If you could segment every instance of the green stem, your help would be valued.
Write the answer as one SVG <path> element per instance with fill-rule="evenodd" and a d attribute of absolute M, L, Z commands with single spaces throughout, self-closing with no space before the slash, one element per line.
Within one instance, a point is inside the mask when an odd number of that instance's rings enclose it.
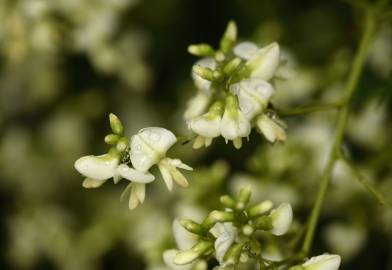
<path fill-rule="evenodd" d="M 327 192 L 330 180 L 336 160 L 339 158 L 340 151 L 348 119 L 350 103 L 359 81 L 360 76 L 362 72 L 367 54 L 368 48 L 375 29 L 375 9 L 369 8 L 366 12 L 366 18 L 364 31 L 352 67 L 343 93 L 342 102 L 341 101 L 342 107 L 339 108 L 336 123 L 336 127 L 333 145 L 328 158 L 327 164 L 324 170 L 315 203 L 310 216 L 308 225 L 301 251 L 302 255 L 307 256 L 310 250 L 313 241 L 314 235 L 320 214 L 321 208 Z"/>

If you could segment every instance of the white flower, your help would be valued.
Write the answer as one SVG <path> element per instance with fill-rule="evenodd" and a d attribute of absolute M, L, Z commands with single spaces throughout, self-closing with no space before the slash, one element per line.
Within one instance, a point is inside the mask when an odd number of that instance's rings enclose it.
<path fill-rule="evenodd" d="M 209 93 L 210 91 L 211 85 L 211 81 L 204 79 L 200 76 L 194 72 L 192 70 L 192 77 L 197 88 L 205 92 L 205 93 Z M 197 65 L 198 65 L 204 68 L 209 68 L 213 70 L 215 70 L 217 64 L 215 60 L 212 58 L 203 58 L 201 59 L 194 64 Z"/>
<path fill-rule="evenodd" d="M 147 172 L 153 165 L 157 164 L 164 180 L 169 190 L 172 190 L 173 186 L 173 180 L 179 185 L 185 188 L 188 184 L 187 180 L 177 168 L 188 170 L 192 170 L 192 168 L 177 159 L 166 158 L 166 152 L 177 140 L 173 133 L 166 129 L 158 127 L 149 127 L 141 130 L 131 138 L 130 149 L 130 157 L 133 165 L 138 171 Z"/>
<path fill-rule="evenodd" d="M 220 135 L 220 124 L 223 111 L 223 106 L 222 102 L 215 102 L 210 108 L 208 112 L 201 116 L 193 118 L 188 124 L 189 128 L 194 132 L 199 135 L 196 139 L 193 148 L 199 148 L 203 145 L 207 147 L 212 143 L 212 139 Z"/>
<path fill-rule="evenodd" d="M 218 223 L 211 229 L 211 233 L 218 239 L 216 239 L 214 244 L 215 252 L 215 256 L 218 261 L 221 265 L 225 263 L 223 260 L 226 253 L 234 242 L 237 236 L 237 231 L 235 227 L 230 223 Z"/>
<path fill-rule="evenodd" d="M 187 108 L 184 114 L 184 117 L 186 121 L 188 121 L 195 117 L 202 115 L 205 111 L 210 101 L 210 96 L 204 92 L 200 91 L 198 91 L 198 92 L 195 96 L 190 99 L 187 105 Z"/>
<path fill-rule="evenodd" d="M 259 130 L 265 137 L 269 142 L 273 143 L 277 141 L 285 141 L 286 139 L 286 135 L 285 131 L 283 127 L 284 123 L 279 121 L 279 122 L 275 121 L 270 118 L 265 114 L 263 114 L 258 117 L 256 121 L 256 125 Z"/>
<path fill-rule="evenodd" d="M 250 124 L 248 120 L 240 109 L 238 103 L 237 97 L 231 95 L 227 95 L 225 102 L 225 110 L 222 118 L 220 127 L 221 135 L 225 138 L 226 142 L 229 140 L 233 140 L 233 144 L 237 149 L 241 148 L 242 144 L 242 137 L 246 137 L 250 135 L 251 128 Z"/>
<path fill-rule="evenodd" d="M 338 269 L 340 265 L 341 259 L 339 255 L 327 254 L 323 254 L 325 255 L 321 255 L 314 257 L 313 257 L 306 261 L 302 266 L 305 270 L 336 270 Z"/>
<path fill-rule="evenodd" d="M 275 92 L 273 86 L 266 81 L 259 78 L 248 78 L 230 86 L 231 91 L 238 96 L 239 104 L 241 110 L 250 121 L 253 117 L 263 111 L 268 105 L 268 103 Z"/>
<path fill-rule="evenodd" d="M 250 77 L 256 77 L 267 81 L 271 79 L 274 75 L 279 65 L 280 61 L 280 51 L 278 43 L 273 43 L 266 46 L 257 50 L 256 51 L 255 46 L 251 43 L 239 43 L 234 49 L 234 53 L 238 56 L 244 59 L 248 60 L 246 65 L 250 70 Z"/>
<path fill-rule="evenodd" d="M 285 234 L 288 230 L 292 222 L 293 216 L 292 208 L 290 204 L 286 203 L 282 203 L 277 209 L 272 210 L 269 216 L 271 219 L 273 228 L 271 229 L 272 234 L 277 235 L 277 236 Z"/>
<path fill-rule="evenodd" d="M 130 158 L 133 165 L 136 169 L 145 172 L 149 170 L 152 166 L 158 163 L 161 159 L 165 157 L 167 151 L 177 140 L 174 134 L 170 131 L 166 129 L 158 127 L 149 127 L 140 130 L 136 135 L 132 136 L 130 144 Z"/>

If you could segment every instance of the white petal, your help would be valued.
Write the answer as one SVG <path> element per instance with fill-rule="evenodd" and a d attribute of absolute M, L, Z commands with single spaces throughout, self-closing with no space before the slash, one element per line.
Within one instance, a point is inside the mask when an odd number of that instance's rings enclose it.
<path fill-rule="evenodd" d="M 191 233 L 184 228 L 180 223 L 178 219 L 175 219 L 173 222 L 172 227 L 174 238 L 179 249 L 182 250 L 186 250 L 192 248 L 195 243 L 196 243 L 197 236 Z"/>
<path fill-rule="evenodd" d="M 203 92 L 199 91 L 198 92 L 195 96 L 190 99 L 187 105 L 187 108 L 184 114 L 184 117 L 187 121 L 195 117 L 202 115 L 205 111 L 206 110 L 210 100 L 210 96 Z"/>
<path fill-rule="evenodd" d="M 233 50 L 234 54 L 239 57 L 243 59 L 248 60 L 256 54 L 258 50 L 259 49 L 257 45 L 251 42 L 242 42 L 238 44 L 233 48 Z"/>
<path fill-rule="evenodd" d="M 238 137 L 246 137 L 250 134 L 251 128 L 249 120 L 245 117 L 244 112 L 243 114 L 241 110 L 236 110 L 236 112 L 233 112 L 229 110 L 225 110 L 221 123 L 221 134 L 225 139 L 229 140 L 233 140 Z"/>
<path fill-rule="evenodd" d="M 270 216 L 272 219 L 272 227 L 273 225 L 272 233 L 275 235 L 281 235 L 285 234 L 288 230 L 292 222 L 293 216 L 291 205 L 287 203 L 283 203 L 276 209 L 272 210 Z"/>
<path fill-rule="evenodd" d="M 184 187 L 188 187 L 189 184 L 187 180 L 183 174 L 178 170 L 175 168 L 170 171 L 174 181 L 180 186 L 186 188 Z"/>
<path fill-rule="evenodd" d="M 279 65 L 280 61 L 280 53 L 279 46 L 277 43 L 273 43 L 260 49 L 246 64 L 251 68 L 252 72 L 251 73 L 251 77 L 257 77 L 264 80 L 270 80 L 274 75 Z"/>
<path fill-rule="evenodd" d="M 341 259 L 339 255 L 335 255 L 325 254 L 324 255 L 320 255 L 315 257 L 313 257 L 307 261 L 302 265 L 307 270 L 336 270 L 338 269 L 340 265 Z"/>
<path fill-rule="evenodd" d="M 186 265 L 177 265 L 173 263 L 174 258 L 179 251 L 175 249 L 172 249 L 164 251 L 163 255 L 163 259 L 167 267 L 168 267 L 172 270 L 189 270 L 192 268 L 192 264 Z"/>
<path fill-rule="evenodd" d="M 134 183 L 133 186 L 135 196 L 137 197 L 140 203 L 143 203 L 145 199 L 145 184 L 139 183 Z"/>
<path fill-rule="evenodd" d="M 189 128 L 194 132 L 199 135 L 204 136 L 202 137 L 213 138 L 218 137 L 220 134 L 220 124 L 221 118 L 222 117 L 218 116 L 212 118 L 208 116 L 208 112 L 207 114 L 192 119 L 189 123 Z"/>
<path fill-rule="evenodd" d="M 282 141 L 286 140 L 286 134 L 284 129 L 274 121 L 267 116 L 265 115 L 261 115 L 257 120 L 256 124 L 261 133 L 265 136 L 267 140 L 273 143 L 273 142 L 278 141 Z"/>
<path fill-rule="evenodd" d="M 85 156 L 80 158 L 75 162 L 74 166 L 77 171 L 88 178 L 99 180 L 106 180 L 114 176 L 115 170 L 119 161 L 118 158 L 108 154 L 98 156 Z"/>
<path fill-rule="evenodd" d="M 219 261 L 222 265 L 224 256 L 230 247 L 233 243 L 235 239 L 237 234 L 235 228 L 229 223 L 224 223 L 222 227 L 223 227 L 223 231 L 217 238 L 214 244 L 215 248 L 215 252 L 217 260 Z"/>
<path fill-rule="evenodd" d="M 89 178 L 85 178 L 82 184 L 82 186 L 85 188 L 97 188 L 104 184 L 107 181 L 105 180 L 98 180 Z"/>
<path fill-rule="evenodd" d="M 160 163 L 158 166 L 159 169 L 161 173 L 163 179 L 169 191 L 171 191 L 173 188 L 173 179 L 169 169 L 165 165 L 165 164 Z"/>
<path fill-rule="evenodd" d="M 117 173 L 127 180 L 138 183 L 149 183 L 155 180 L 155 176 L 148 172 L 142 172 L 134 169 L 124 164 L 122 164 L 117 167 Z"/>
<path fill-rule="evenodd" d="M 193 169 L 193 168 L 184 163 L 179 159 L 174 159 L 166 158 L 167 161 L 168 159 L 169 164 L 173 165 L 172 166 L 186 170 L 192 171 Z"/>
<path fill-rule="evenodd" d="M 194 81 L 197 88 L 206 92 L 208 94 L 211 86 L 211 82 L 202 78 L 198 75 L 196 73 L 192 72 L 192 77 Z M 202 67 L 206 67 L 215 70 L 216 66 L 216 61 L 212 58 L 203 58 L 195 63 L 195 65 L 199 65 Z"/>
<path fill-rule="evenodd" d="M 138 170 L 142 171 L 146 171 L 152 166 L 158 162 L 164 155 L 165 157 L 166 152 L 177 140 L 174 134 L 170 131 L 166 129 L 158 127 L 150 127 L 140 130 L 137 134 L 132 137 L 130 145 L 131 149 L 130 153 L 131 161 L 134 167 Z"/>

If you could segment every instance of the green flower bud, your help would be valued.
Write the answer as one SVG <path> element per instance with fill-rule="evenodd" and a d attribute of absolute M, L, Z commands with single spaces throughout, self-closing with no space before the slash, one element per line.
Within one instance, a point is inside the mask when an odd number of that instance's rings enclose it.
<path fill-rule="evenodd" d="M 245 207 L 249 202 L 251 195 L 251 190 L 250 186 L 249 186 L 242 188 L 239 195 L 238 201 L 236 207 L 239 210 L 243 210 Z"/>
<path fill-rule="evenodd" d="M 203 229 L 201 225 L 189 219 L 181 219 L 180 222 L 183 227 L 188 231 L 195 234 L 201 234 L 203 231 Z"/>
<path fill-rule="evenodd" d="M 120 120 L 115 114 L 111 113 L 109 115 L 110 125 L 113 132 L 114 133 L 121 136 L 122 134 L 123 136 L 123 130 L 124 132 L 123 126 Z"/>
<path fill-rule="evenodd" d="M 254 230 L 254 228 L 248 224 L 246 224 L 246 225 L 242 227 L 242 233 L 247 236 L 251 236 L 253 234 Z"/>
<path fill-rule="evenodd" d="M 267 231 L 272 229 L 273 228 L 272 221 L 271 217 L 267 216 L 262 216 L 258 218 L 254 221 L 254 224 L 253 224 L 255 228 L 261 230 L 265 230 Z"/>
<path fill-rule="evenodd" d="M 215 53 L 214 49 L 208 44 L 204 43 L 200 44 L 193 44 L 189 46 L 188 47 L 188 52 L 193 55 L 198 56 L 204 57 L 207 56 L 213 56 Z"/>
<path fill-rule="evenodd" d="M 237 265 L 238 263 L 239 262 L 243 247 L 243 244 L 233 244 L 226 253 L 224 257 L 224 260 L 226 264 L 228 264 Z"/>
<path fill-rule="evenodd" d="M 202 224 L 203 228 L 208 229 L 212 228 L 217 222 L 229 222 L 234 220 L 234 213 L 230 212 L 221 211 L 213 210 L 203 222 Z"/>
<path fill-rule="evenodd" d="M 241 64 L 242 60 L 240 58 L 236 57 L 231 60 L 224 66 L 223 70 L 224 74 L 229 75 L 233 73 L 238 67 Z"/>
<path fill-rule="evenodd" d="M 199 65 L 194 65 L 192 69 L 194 73 L 198 75 L 202 78 L 209 81 L 214 81 L 214 71 L 212 69 L 205 67 L 203 67 Z"/>
<path fill-rule="evenodd" d="M 254 206 L 247 211 L 250 218 L 255 218 L 260 216 L 264 214 L 269 211 L 273 207 L 273 203 L 271 201 L 267 200 L 268 201 L 264 201 Z"/>
<path fill-rule="evenodd" d="M 229 21 L 229 22 L 226 29 L 224 34 L 220 42 L 220 49 L 225 53 L 229 52 L 231 50 L 235 43 L 237 38 L 237 27 L 234 21 Z"/>
<path fill-rule="evenodd" d="M 115 134 L 109 134 L 105 136 L 104 141 L 106 143 L 110 145 L 116 145 L 118 141 L 120 138 L 120 136 Z"/>
<path fill-rule="evenodd" d="M 126 150 L 129 145 L 129 139 L 126 137 L 122 137 L 117 143 L 116 147 L 118 151 L 122 152 Z"/>
<path fill-rule="evenodd" d="M 182 251 L 178 252 L 174 258 L 173 262 L 178 265 L 183 265 L 188 264 L 194 261 L 210 250 L 213 245 L 213 243 L 209 241 L 200 240 L 197 244 L 195 244 L 190 250 Z"/>
<path fill-rule="evenodd" d="M 220 197 L 220 201 L 225 207 L 230 208 L 235 208 L 236 204 L 236 201 L 234 199 L 227 195 L 224 195 Z"/>

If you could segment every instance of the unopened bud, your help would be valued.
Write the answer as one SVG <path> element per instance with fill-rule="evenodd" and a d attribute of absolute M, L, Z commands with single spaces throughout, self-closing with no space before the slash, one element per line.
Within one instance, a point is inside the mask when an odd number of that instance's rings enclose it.
<path fill-rule="evenodd" d="M 225 207 L 230 208 L 234 208 L 236 205 L 236 203 L 234 199 L 227 195 L 224 195 L 220 197 L 220 201 Z"/>
<path fill-rule="evenodd" d="M 195 234 L 201 234 L 203 230 L 201 225 L 191 220 L 187 219 L 181 219 L 180 222 L 183 227 L 188 231 Z"/>
<path fill-rule="evenodd" d="M 200 44 L 196 44 L 188 46 L 188 52 L 193 55 L 198 56 L 203 56 L 201 57 L 209 56 L 213 56 L 215 52 L 213 48 L 208 44 L 204 43 Z"/>
<path fill-rule="evenodd" d="M 228 24 L 224 34 L 220 42 L 220 49 L 225 53 L 229 52 L 234 45 L 236 41 L 237 37 L 237 27 L 234 21 L 230 21 Z"/>
<path fill-rule="evenodd" d="M 224 260 L 226 264 L 228 264 L 237 265 L 238 263 L 239 262 L 243 247 L 243 244 L 233 244 L 226 253 L 224 257 Z"/>
<path fill-rule="evenodd" d="M 264 214 L 269 211 L 273 207 L 273 203 L 271 201 L 267 200 L 266 200 L 254 206 L 248 210 L 248 216 L 251 218 L 255 218 L 260 216 Z"/>
<path fill-rule="evenodd" d="M 224 66 L 223 71 L 225 74 L 229 75 L 233 73 L 238 67 L 241 63 L 242 60 L 239 58 L 237 57 L 231 60 Z"/>
<path fill-rule="evenodd" d="M 122 152 L 126 150 L 128 148 L 129 144 L 129 139 L 125 137 L 122 137 L 117 143 L 116 147 L 118 151 Z"/>
<path fill-rule="evenodd" d="M 249 236 L 251 236 L 253 234 L 254 230 L 254 228 L 248 224 L 246 224 L 246 225 L 242 227 L 242 231 L 244 235 Z"/>
<path fill-rule="evenodd" d="M 114 133 L 121 136 L 122 134 L 123 136 L 123 130 L 124 132 L 123 126 L 120 120 L 115 114 L 111 113 L 109 115 L 110 125 L 113 132 Z"/>
<path fill-rule="evenodd" d="M 212 69 L 200 66 L 201 65 L 194 65 L 193 68 L 192 67 L 194 73 L 200 76 L 200 77 L 209 81 L 214 81 L 214 71 Z"/>
<path fill-rule="evenodd" d="M 117 144 L 117 143 L 120 138 L 120 136 L 115 134 L 109 134 L 105 136 L 104 141 L 106 143 L 110 145 L 114 145 Z"/>
<path fill-rule="evenodd" d="M 253 224 L 255 228 L 261 230 L 265 230 L 267 231 L 272 229 L 273 227 L 272 223 L 272 219 L 268 216 L 261 216 L 255 220 Z"/>
<path fill-rule="evenodd" d="M 251 188 L 250 186 L 246 186 L 240 190 L 240 192 L 237 205 L 237 209 L 239 210 L 243 210 L 248 203 L 250 199 L 251 195 Z"/>
<path fill-rule="evenodd" d="M 230 212 L 221 211 L 213 210 L 203 222 L 202 225 L 203 227 L 208 229 L 213 227 L 217 222 L 229 222 L 234 220 L 234 213 Z"/>
<path fill-rule="evenodd" d="M 181 252 L 177 253 L 173 260 L 174 264 L 181 265 L 188 264 L 194 261 L 205 253 L 207 253 L 212 246 L 213 246 L 213 242 L 201 240 L 189 250 L 183 251 L 179 251 Z"/>

